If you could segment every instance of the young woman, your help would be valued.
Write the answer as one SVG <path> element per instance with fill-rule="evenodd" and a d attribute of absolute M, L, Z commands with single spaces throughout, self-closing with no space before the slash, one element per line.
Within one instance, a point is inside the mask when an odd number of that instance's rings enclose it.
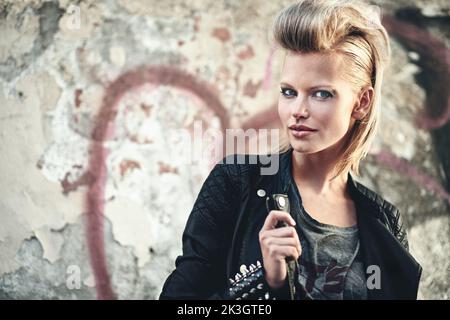
<path fill-rule="evenodd" d="M 183 233 L 183 255 L 176 259 L 176 268 L 166 280 L 160 299 L 416 299 L 421 268 L 408 251 L 408 243 L 397 208 L 352 178 L 350 170 L 358 174 L 359 162 L 366 154 L 375 133 L 379 111 L 383 71 L 389 59 L 390 50 L 388 36 L 380 21 L 379 13 L 374 8 L 357 1 L 321 0 L 304 0 L 290 6 L 281 11 L 276 18 L 273 29 L 275 42 L 286 52 L 281 76 L 278 112 L 288 143 L 279 151 L 279 171 L 273 175 L 260 175 L 263 163 L 252 164 L 248 155 L 244 164 L 236 163 L 236 157 L 230 157 L 215 166 L 202 187 Z M 276 211 L 267 209 L 267 200 L 274 196 L 279 203 Z"/>

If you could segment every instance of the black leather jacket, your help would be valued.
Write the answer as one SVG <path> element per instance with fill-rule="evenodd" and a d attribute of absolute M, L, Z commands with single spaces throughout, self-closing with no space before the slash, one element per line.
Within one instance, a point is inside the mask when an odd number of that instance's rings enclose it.
<path fill-rule="evenodd" d="M 182 238 L 184 253 L 175 260 L 176 269 L 167 278 L 159 299 L 287 299 L 289 287 L 286 286 L 276 292 L 270 289 L 264 279 L 264 270 L 261 266 L 263 260 L 257 236 L 267 213 L 264 195 L 287 193 L 291 163 L 292 149 L 279 155 L 279 169 L 275 175 L 261 175 L 260 170 L 263 165 L 258 156 L 245 156 L 244 160 L 235 155 L 227 157 L 215 166 L 203 184 L 189 217 Z M 408 242 L 398 209 L 375 193 L 354 180 L 349 173 L 349 186 L 351 195 L 357 208 L 357 216 L 362 255 L 365 266 L 375 265 L 379 267 L 381 274 L 381 288 L 368 290 L 368 299 L 416 299 L 422 268 L 408 252 Z M 297 291 L 296 299 L 301 299 L 301 290 Z"/>

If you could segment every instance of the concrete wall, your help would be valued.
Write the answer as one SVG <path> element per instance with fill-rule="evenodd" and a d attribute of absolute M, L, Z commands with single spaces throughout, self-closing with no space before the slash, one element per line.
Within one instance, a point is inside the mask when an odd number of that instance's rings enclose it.
<path fill-rule="evenodd" d="M 274 14 L 290 1 L 160 1 L 130 0 L 86 1 L 0 0 L 0 299 L 93 299 L 97 298 L 156 299 L 165 279 L 174 266 L 174 260 L 181 251 L 181 233 L 196 196 L 215 159 L 211 157 L 189 164 L 176 157 L 186 144 L 167 134 L 168 130 L 186 129 L 191 136 L 195 134 L 194 122 L 201 119 L 204 131 L 231 128 L 268 128 L 278 126 L 273 107 L 277 101 L 280 58 L 269 39 L 270 24 Z M 450 169 L 449 38 L 449 1 L 377 1 L 385 14 L 385 23 L 392 35 L 393 62 L 386 79 L 381 130 L 370 154 L 363 164 L 361 180 L 400 208 L 408 229 L 411 251 L 424 268 L 420 291 L 420 299 L 448 299 L 450 294 L 450 216 Z M 196 150 L 208 150 L 210 143 Z"/>

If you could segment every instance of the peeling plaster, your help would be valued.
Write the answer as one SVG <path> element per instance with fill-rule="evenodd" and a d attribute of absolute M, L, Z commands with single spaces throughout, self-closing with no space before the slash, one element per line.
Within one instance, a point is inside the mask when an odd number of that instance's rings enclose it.
<path fill-rule="evenodd" d="M 114 237 L 120 244 L 132 247 L 135 255 L 138 259 L 140 267 L 149 261 L 150 257 L 149 248 L 153 243 L 154 245 L 159 234 L 158 223 L 150 214 L 150 213 L 141 206 L 125 198 L 116 198 L 107 204 L 105 208 L 106 216 L 111 220 L 113 233 Z"/>
<path fill-rule="evenodd" d="M 62 247 L 64 240 L 63 236 L 59 233 L 52 230 L 47 226 L 40 227 L 42 228 L 34 230 L 34 234 L 41 244 L 43 248 L 43 257 L 49 261 L 50 263 L 54 263 L 56 261 L 60 258 L 60 251 Z"/>
<path fill-rule="evenodd" d="M 2 266 L 0 274 L 16 269 L 19 265 L 14 261 L 15 254 L 24 239 L 28 238 L 36 230 L 43 228 L 59 229 L 80 215 L 83 198 L 82 193 L 74 194 L 68 199 L 62 195 L 59 184 L 47 180 L 36 166 L 41 150 L 45 148 L 46 140 L 43 133 L 41 111 L 42 113 L 42 101 L 48 101 L 49 96 L 41 100 L 36 86 L 31 84 L 37 80 L 33 75 L 25 77 L 18 82 L 17 89 L 24 92 L 23 98 L 5 97 L 0 90 L 0 105 L 9 107 L 0 109 L 0 118 L 6 119 L 9 117 L 8 121 L 2 121 L 0 141 L 0 160 L 2 164 L 0 172 L 0 191 L 2 195 L 0 217 L 2 224 L 0 239 L 6 239 L 2 246 L 1 255 Z M 10 114 L 17 112 L 21 117 L 10 118 Z M 52 260 L 58 257 L 50 254 Z M 17 141 L 25 142 L 19 145 Z"/>

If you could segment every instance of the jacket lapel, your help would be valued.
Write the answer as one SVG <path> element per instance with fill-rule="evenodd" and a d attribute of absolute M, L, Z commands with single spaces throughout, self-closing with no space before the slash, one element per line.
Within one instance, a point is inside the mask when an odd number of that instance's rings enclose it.
<path fill-rule="evenodd" d="M 257 190 L 261 189 L 268 195 L 276 193 L 284 193 L 287 188 L 286 177 L 287 166 L 290 166 L 290 158 L 291 150 L 278 155 L 279 167 L 277 171 L 274 175 L 261 175 L 261 168 L 263 165 L 258 161 L 253 165 L 248 165 L 248 177 L 243 184 L 240 204 L 232 237 L 230 243 L 230 249 L 227 256 L 227 279 L 232 275 L 240 259 L 241 252 L 245 252 L 245 243 L 241 242 L 246 238 L 246 234 L 250 229 L 248 223 L 249 215 L 254 214 L 258 210 L 263 210 L 265 213 L 265 197 L 261 197 L 257 196 Z M 246 164 L 252 163 L 250 160 L 251 155 L 246 157 Z M 252 161 L 256 159 L 254 157 Z"/>
<path fill-rule="evenodd" d="M 368 289 L 368 293 L 369 299 L 416 299 L 417 292 L 421 271 L 421 267 L 381 221 L 378 217 L 380 210 L 373 201 L 365 196 L 358 188 L 350 176 L 350 184 L 357 209 L 358 215 L 358 224 L 362 254 L 366 270 L 371 266 L 376 266 L 370 273 L 366 273 L 366 277 L 369 277 L 379 270 L 381 288 Z"/>

